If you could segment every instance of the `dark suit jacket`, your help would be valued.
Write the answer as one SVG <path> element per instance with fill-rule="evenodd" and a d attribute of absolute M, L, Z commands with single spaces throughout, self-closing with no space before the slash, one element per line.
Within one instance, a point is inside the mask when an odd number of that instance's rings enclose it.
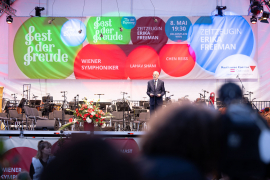
<path fill-rule="evenodd" d="M 154 80 L 152 80 L 148 81 L 147 90 L 147 94 L 150 98 L 150 105 L 154 105 L 155 103 L 155 99 L 158 105 L 162 105 L 163 103 L 162 96 L 165 95 L 165 91 L 164 82 L 162 80 L 158 79 L 157 86 L 157 87 L 155 90 L 154 84 Z M 152 98 L 150 95 L 151 93 L 155 95 Z M 157 97 L 157 94 L 161 94 L 161 96 L 159 97 Z"/>

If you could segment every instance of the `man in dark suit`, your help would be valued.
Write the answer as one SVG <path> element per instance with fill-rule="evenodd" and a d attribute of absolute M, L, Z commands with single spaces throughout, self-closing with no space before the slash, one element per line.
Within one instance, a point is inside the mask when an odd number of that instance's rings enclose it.
<path fill-rule="evenodd" d="M 165 95 L 165 90 L 164 83 L 163 81 L 158 79 L 159 75 L 159 72 L 155 71 L 154 70 L 153 76 L 153 80 L 148 81 L 147 90 L 147 94 L 150 98 L 150 115 L 152 116 L 157 109 L 163 106 L 163 101 L 162 96 Z"/>

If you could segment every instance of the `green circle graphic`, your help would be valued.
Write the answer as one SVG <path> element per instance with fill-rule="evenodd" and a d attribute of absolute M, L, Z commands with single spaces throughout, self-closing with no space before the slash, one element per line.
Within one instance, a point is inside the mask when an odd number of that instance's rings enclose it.
<path fill-rule="evenodd" d="M 129 44 L 131 38 L 130 35 L 131 30 L 130 29 L 126 29 L 122 27 L 121 22 L 122 17 L 90 17 L 87 23 L 87 39 L 90 44 Z"/>
<path fill-rule="evenodd" d="M 60 36 L 62 25 L 69 19 L 65 18 L 55 18 L 50 25 L 48 21 L 52 19 L 48 17 L 32 17 L 23 23 L 17 32 L 14 40 L 13 51 L 14 57 L 17 64 L 20 69 L 25 75 L 31 79 L 65 79 L 73 73 L 74 65 L 74 61 L 78 51 L 81 49 L 82 45 L 80 45 L 73 47 L 65 45 L 62 41 Z"/>

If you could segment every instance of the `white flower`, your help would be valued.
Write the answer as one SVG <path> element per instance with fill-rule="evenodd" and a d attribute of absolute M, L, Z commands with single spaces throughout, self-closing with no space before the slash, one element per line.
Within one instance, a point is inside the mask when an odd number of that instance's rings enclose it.
<path fill-rule="evenodd" d="M 94 111 L 90 114 L 94 116 L 96 113 Z"/>
<path fill-rule="evenodd" d="M 93 121 L 88 117 L 87 116 L 86 120 L 89 124 L 90 123 Z"/>

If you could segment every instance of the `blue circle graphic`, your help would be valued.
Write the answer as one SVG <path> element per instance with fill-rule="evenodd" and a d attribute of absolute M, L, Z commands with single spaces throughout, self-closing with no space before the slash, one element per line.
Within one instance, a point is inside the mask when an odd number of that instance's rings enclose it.
<path fill-rule="evenodd" d="M 188 34 L 190 27 L 192 23 L 191 22 L 188 17 L 182 16 L 174 16 L 176 17 L 172 17 L 166 22 L 165 29 L 166 34 L 170 40 L 178 42 L 185 41 L 188 39 Z"/>
<path fill-rule="evenodd" d="M 86 28 L 83 22 L 77 19 L 70 19 L 62 26 L 61 31 L 61 38 L 64 43 L 68 46 L 77 46 L 83 43 L 86 37 Z"/>
<path fill-rule="evenodd" d="M 135 27 L 136 23 L 136 18 L 132 16 L 127 16 L 129 17 L 125 16 L 127 17 L 122 17 L 121 22 L 122 26 L 126 29 L 133 29 L 131 28 Z"/>
<path fill-rule="evenodd" d="M 227 57 L 233 55 L 237 54 L 241 54 L 251 56 L 253 50 L 253 46 L 255 45 L 254 39 L 254 35 L 250 26 L 248 22 L 241 16 L 225 16 L 221 17 L 217 16 L 212 16 L 208 17 L 200 17 L 193 26 L 192 31 L 189 32 L 190 36 L 190 45 L 194 50 L 196 54 L 197 59 L 197 63 L 204 69 L 210 72 L 215 73 L 217 67 L 220 62 Z"/>

